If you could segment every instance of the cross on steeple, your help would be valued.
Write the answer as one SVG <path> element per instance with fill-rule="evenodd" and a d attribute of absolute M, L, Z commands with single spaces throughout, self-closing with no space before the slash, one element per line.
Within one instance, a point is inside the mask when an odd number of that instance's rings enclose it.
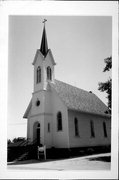
<path fill-rule="evenodd" d="M 44 19 L 42 23 L 44 23 L 45 26 L 45 22 L 48 20 L 46 19 Z"/>
<path fill-rule="evenodd" d="M 48 20 L 44 19 L 42 23 L 44 23 L 44 27 L 42 37 L 40 50 L 43 55 L 46 56 L 48 51 L 48 46 L 46 33 L 45 26 L 45 22 Z"/>

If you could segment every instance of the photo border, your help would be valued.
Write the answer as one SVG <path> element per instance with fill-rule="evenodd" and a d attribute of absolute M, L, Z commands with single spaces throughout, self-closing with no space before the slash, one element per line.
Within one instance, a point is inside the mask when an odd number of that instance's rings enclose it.
<path fill-rule="evenodd" d="M 40 1 L 42 2 L 34 1 L 12 1 L 8 2 L 7 1 L 3 2 L 0 2 L 0 28 L 0 45 L 0 78 L 1 85 L 0 94 L 0 107 L 2 107 L 0 113 L 1 113 L 0 142 L 0 158 L 0 178 L 16 178 L 14 179 L 22 178 L 26 179 L 27 178 L 32 179 L 36 178 L 41 179 L 53 179 L 51 178 L 60 179 L 80 179 L 84 178 L 89 179 L 95 179 L 118 178 L 118 129 L 119 131 L 118 124 L 118 115 L 119 117 L 118 110 L 118 2 L 114 2 L 112 1 L 108 2 L 102 1 L 93 2 L 67 1 L 62 2 L 62 1 L 57 2 L 55 1 Z M 112 60 L 113 58 L 112 65 L 112 123 L 111 154 L 111 170 L 109 171 L 93 170 L 89 171 L 85 170 L 73 171 L 49 171 L 51 170 L 45 171 L 39 170 L 8 170 L 7 167 L 7 101 L 8 95 L 7 97 L 8 81 L 8 37 L 9 29 L 8 25 L 9 15 L 52 15 L 57 16 L 55 15 L 64 16 L 112 16 Z"/>

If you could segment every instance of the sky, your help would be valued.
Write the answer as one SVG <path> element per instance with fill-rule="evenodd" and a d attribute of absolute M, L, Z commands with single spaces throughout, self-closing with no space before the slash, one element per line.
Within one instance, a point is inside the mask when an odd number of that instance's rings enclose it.
<path fill-rule="evenodd" d="M 27 120 L 22 118 L 25 112 L 30 100 L 32 96 L 33 88 L 33 67 L 32 63 L 34 59 L 36 51 L 40 46 L 43 28 L 43 24 L 42 22 L 44 18 L 47 19 L 46 28 L 47 38 L 48 42 L 48 46 L 51 50 L 56 63 L 55 70 L 55 79 L 57 79 L 75 86 L 88 91 L 91 91 L 95 94 L 107 105 L 106 93 L 98 91 L 98 82 L 104 82 L 111 76 L 111 72 L 102 72 L 105 66 L 104 59 L 112 55 L 112 21 L 111 16 L 44 16 L 9 16 L 9 43 L 8 47 L 9 51 L 8 66 L 8 121 L 8 132 L 7 134 L 8 138 L 12 139 L 19 136 L 22 137 L 26 137 L 27 125 L 26 127 Z"/>

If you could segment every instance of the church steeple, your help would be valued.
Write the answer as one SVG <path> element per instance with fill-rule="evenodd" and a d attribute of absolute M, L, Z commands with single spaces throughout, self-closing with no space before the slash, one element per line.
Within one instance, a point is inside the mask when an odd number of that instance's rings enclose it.
<path fill-rule="evenodd" d="M 38 92 L 40 90 L 46 90 L 47 88 L 48 83 L 50 82 L 54 83 L 54 67 L 56 63 L 55 63 L 52 53 L 50 49 L 48 49 L 47 36 L 46 37 L 45 22 L 46 20 L 43 21 L 44 24 L 42 36 L 41 41 L 41 46 L 38 50 L 37 48 L 36 54 L 34 60 L 32 64 L 34 65 L 34 92 Z"/>
<path fill-rule="evenodd" d="M 42 37 L 41 43 L 40 50 L 44 57 L 45 55 L 46 57 L 48 50 L 48 45 L 46 32 L 45 27 L 45 22 L 48 20 L 44 19 L 43 24 L 44 22 L 44 25 Z"/>

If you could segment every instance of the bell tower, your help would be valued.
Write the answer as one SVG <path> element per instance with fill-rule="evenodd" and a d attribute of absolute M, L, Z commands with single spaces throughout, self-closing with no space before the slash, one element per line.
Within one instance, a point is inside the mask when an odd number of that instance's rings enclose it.
<path fill-rule="evenodd" d="M 41 41 L 40 49 L 37 50 L 36 53 L 34 60 L 32 64 L 34 65 L 34 92 L 36 92 L 42 90 L 46 90 L 47 88 L 48 81 L 49 82 L 54 82 L 54 65 L 56 64 L 55 62 L 51 51 L 48 47 L 48 43 L 47 39 L 46 30 L 45 24 L 47 20 L 45 19 L 44 18 L 43 24 L 44 24 L 42 36 Z"/>
<path fill-rule="evenodd" d="M 32 62 L 34 69 L 34 87 L 32 95 L 32 99 L 28 108 L 30 109 L 28 125 L 29 130 L 28 131 L 28 137 L 32 138 L 31 139 L 31 141 L 37 139 L 37 142 L 44 144 L 45 142 L 45 130 L 47 127 L 48 123 L 51 124 L 52 122 L 52 115 L 51 117 L 52 109 L 51 111 L 52 106 L 48 106 L 52 103 L 51 96 L 51 92 L 48 85 L 50 82 L 54 83 L 54 70 L 55 62 L 51 51 L 48 47 L 48 44 L 46 32 L 46 26 L 45 24 L 47 20 L 44 20 L 43 23 L 43 31 L 41 37 L 41 42 L 40 47 L 36 52 L 33 63 Z M 51 140 L 51 135 L 50 133 L 50 137 L 48 133 L 48 136 Z"/>

